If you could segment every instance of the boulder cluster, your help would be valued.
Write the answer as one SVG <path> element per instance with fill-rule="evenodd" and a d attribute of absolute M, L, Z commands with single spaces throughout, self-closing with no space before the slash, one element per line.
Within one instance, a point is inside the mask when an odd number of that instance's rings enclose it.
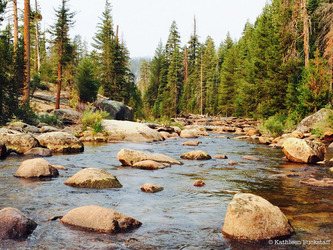
<path fill-rule="evenodd" d="M 128 121 L 104 120 L 102 124 L 105 133 L 95 134 L 84 132 L 76 136 L 49 126 L 35 127 L 22 123 L 12 124 L 5 128 L 0 128 L 0 158 L 4 158 L 11 152 L 32 156 L 46 157 L 56 153 L 81 153 L 84 149 L 83 141 L 99 141 L 104 142 L 117 141 L 150 142 L 175 139 L 179 139 L 184 149 L 197 147 L 203 142 L 195 139 L 204 136 L 208 136 L 210 132 L 221 134 L 218 138 L 231 139 L 225 133 L 234 134 L 233 139 L 255 141 L 262 144 L 277 148 L 281 148 L 287 160 L 296 163 L 315 164 L 324 160 L 328 143 L 333 142 L 333 132 L 327 131 L 321 140 L 309 133 L 308 125 L 309 119 L 305 121 L 294 131 L 275 138 L 263 136 L 257 128 L 258 122 L 251 119 L 224 119 L 200 117 L 191 117 L 177 118 L 176 121 L 182 123 L 184 130 L 174 126 L 162 126 L 158 124 L 147 124 Z M 234 196 L 229 205 L 226 213 L 222 233 L 227 237 L 239 240 L 258 241 L 290 236 L 294 230 L 280 209 L 262 197 L 246 193 L 239 193 Z M 112 209 L 92 205 L 74 208 L 61 218 L 61 222 L 68 225 L 103 233 L 122 233 L 139 227 L 143 224 L 137 220 Z M 183 165 L 181 161 L 163 154 L 153 154 L 137 150 L 124 148 L 119 151 L 117 155 L 119 161 L 124 167 L 155 171 L 176 165 Z M 37 227 L 37 223 L 15 208 L 5 208 L 0 211 L 0 239 L 18 239 L 27 237 Z M 98 189 L 115 188 L 123 188 L 117 177 L 106 171 L 96 168 L 84 168 L 66 180 L 63 184 L 76 188 Z M 37 178 L 41 180 L 58 177 L 60 171 L 67 167 L 53 165 L 42 158 L 34 158 L 23 161 L 13 176 L 20 178 Z M 220 155 L 212 156 L 201 150 L 190 150 L 178 156 L 186 161 L 192 160 L 205 161 L 209 160 L 218 161 L 229 159 L 227 155 Z M 301 184 L 325 188 L 333 188 L 333 179 L 327 177 L 320 180 L 312 178 L 299 180 Z M 162 192 L 164 188 L 153 183 L 146 183 L 140 187 L 142 192 L 151 193 Z M 131 110 L 123 110 L 124 106 L 116 106 L 115 110 L 108 110 L 111 118 L 119 116 L 118 111 L 125 112 L 123 119 L 129 119 L 133 116 Z M 69 122 L 79 119 L 76 115 L 63 111 L 56 111 Z M 242 160 L 257 162 L 263 159 L 250 155 L 245 155 Z M 193 186 L 201 189 L 207 184 L 201 179 L 194 181 Z M 106 110 L 105 101 L 101 102 L 95 107 Z M 239 163 L 230 159 L 229 165 L 234 166 Z"/>

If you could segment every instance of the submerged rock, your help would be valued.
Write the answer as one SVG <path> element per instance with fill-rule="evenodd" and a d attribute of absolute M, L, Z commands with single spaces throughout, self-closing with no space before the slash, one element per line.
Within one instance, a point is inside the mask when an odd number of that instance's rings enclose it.
<path fill-rule="evenodd" d="M 147 160 L 150 160 L 161 163 L 175 164 L 182 165 L 182 163 L 181 162 L 177 160 L 162 154 L 150 154 L 140 151 L 129 149 L 123 149 L 118 152 L 118 160 L 125 166 L 133 166 L 135 163 Z"/>
<path fill-rule="evenodd" d="M 188 142 L 184 142 L 180 145 L 187 146 L 197 146 L 201 143 L 203 142 L 200 141 L 186 141 Z"/>
<path fill-rule="evenodd" d="M 262 197 L 251 194 L 241 193 L 235 195 L 228 206 L 222 231 L 223 234 L 234 239 L 256 241 L 288 236 L 292 234 L 294 231 L 285 216 L 278 207 L 273 205 Z"/>
<path fill-rule="evenodd" d="M 317 180 L 313 178 L 311 178 L 307 180 L 301 180 L 300 183 L 303 184 L 311 186 L 322 187 L 328 187 L 332 188 L 333 186 L 333 178 L 324 178 L 321 180 Z"/>
<path fill-rule="evenodd" d="M 193 151 L 187 152 L 181 155 L 181 158 L 189 160 L 207 160 L 211 159 L 211 156 L 207 153 L 201 150 L 196 150 L 198 151 Z"/>
<path fill-rule="evenodd" d="M 164 188 L 156 185 L 152 183 L 148 183 L 144 184 L 141 188 L 141 191 L 150 193 L 154 193 L 158 192 L 163 191 Z"/>
<path fill-rule="evenodd" d="M 144 142 L 163 141 L 164 139 L 162 135 L 158 132 L 154 130 L 143 124 L 134 122 L 127 121 L 107 120 L 103 120 L 102 125 L 105 132 L 109 133 L 109 141 L 125 141 L 140 142 Z"/>
<path fill-rule="evenodd" d="M 319 142 L 315 142 L 307 140 L 294 138 L 289 138 L 287 139 L 286 139 L 282 146 L 282 150 L 289 161 L 301 163 L 316 163 L 316 162 L 324 160 L 324 156 L 326 152 L 325 146 L 321 143 Z"/>
<path fill-rule="evenodd" d="M 75 174 L 64 183 L 65 184 L 73 187 L 90 188 L 121 188 L 122 186 L 118 180 L 115 176 L 101 169 L 93 168 L 85 168 Z"/>
<path fill-rule="evenodd" d="M 0 211 L 0 240 L 13 239 L 18 239 L 25 238 L 32 233 L 37 226 L 37 223 L 23 214 L 22 212 L 15 208 L 8 207 L 1 210 Z"/>
<path fill-rule="evenodd" d="M 22 154 L 28 151 L 33 148 L 38 146 L 38 141 L 30 134 L 21 133 L 16 131 L 5 129 L 0 129 L 0 141 L 3 141 L 7 148 L 19 154 Z"/>
<path fill-rule="evenodd" d="M 41 146 L 46 147 L 52 151 L 50 152 L 57 153 L 76 153 L 83 152 L 84 150 L 84 146 L 81 141 L 74 136 L 68 133 L 64 132 L 51 132 L 40 135 L 37 138 Z"/>
<path fill-rule="evenodd" d="M 141 161 L 134 164 L 133 165 L 134 168 L 138 168 L 142 169 L 151 170 L 163 169 L 167 167 L 170 167 L 170 164 L 166 163 L 162 163 L 150 160 L 143 160 L 145 161 Z"/>
<path fill-rule="evenodd" d="M 83 229 L 95 231 L 103 233 L 122 233 L 139 227 L 143 224 L 141 222 L 121 213 L 111 209 L 105 208 L 98 206 L 90 205 L 92 206 L 84 206 L 73 209 L 66 214 L 60 221 L 65 224 L 78 227 Z"/>
<path fill-rule="evenodd" d="M 246 155 L 247 156 L 243 156 L 242 159 L 247 160 L 256 161 L 260 161 L 261 159 L 257 157 Z"/>
<path fill-rule="evenodd" d="M 225 155 L 218 155 L 213 157 L 215 159 L 227 159 L 229 158 Z"/>
<path fill-rule="evenodd" d="M 31 159 L 23 161 L 20 166 L 17 170 L 14 175 L 15 177 L 28 178 L 36 178 L 53 177 L 57 177 L 59 174 L 57 169 L 52 166 L 52 165 L 42 158 L 34 158 L 36 159 Z"/>
<path fill-rule="evenodd" d="M 39 156 L 45 157 L 50 156 L 52 156 L 52 154 L 51 150 L 50 150 L 46 148 L 36 147 L 24 153 L 24 155 Z"/>
<path fill-rule="evenodd" d="M 238 162 L 231 160 L 227 163 L 232 166 L 234 165 L 237 165 L 238 163 Z"/>

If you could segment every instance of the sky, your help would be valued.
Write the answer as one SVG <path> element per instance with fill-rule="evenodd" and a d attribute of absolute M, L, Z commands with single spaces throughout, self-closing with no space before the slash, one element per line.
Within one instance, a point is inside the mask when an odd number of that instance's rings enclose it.
<path fill-rule="evenodd" d="M 169 34 L 169 30 L 173 20 L 176 21 L 183 45 L 188 42 L 193 31 L 194 15 L 197 23 L 197 32 L 200 42 L 204 42 L 208 36 L 213 37 L 216 47 L 225 39 L 229 30 L 232 39 L 239 39 L 241 35 L 246 22 L 254 23 L 256 19 L 262 12 L 267 0 L 109 0 L 112 6 L 112 14 L 115 27 L 119 24 L 119 35 L 125 43 L 130 53 L 131 58 L 140 57 L 152 57 L 160 41 L 165 44 Z M 96 28 L 105 7 L 105 0 L 69 0 L 68 5 L 71 10 L 77 12 L 75 19 L 76 21 L 74 27 L 70 30 L 71 38 L 78 34 L 86 41 L 91 49 L 92 38 L 96 32 Z M 38 0 L 43 17 L 42 24 L 42 28 L 46 29 L 55 23 L 55 11 L 61 4 L 61 0 Z M 35 0 L 30 0 L 32 9 L 34 9 Z M 23 0 L 19 0 L 23 4 Z"/>

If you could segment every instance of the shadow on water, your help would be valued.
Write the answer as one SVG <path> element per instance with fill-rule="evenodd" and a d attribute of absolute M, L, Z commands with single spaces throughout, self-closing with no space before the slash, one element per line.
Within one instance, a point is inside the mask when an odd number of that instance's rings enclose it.
<path fill-rule="evenodd" d="M 13 176 L 17 168 L 26 157 L 13 155 L 0 162 L 0 208 L 15 206 L 38 223 L 38 227 L 25 241 L 0 241 L 0 248 L 8 248 L 99 249 L 274 249 L 301 249 L 307 246 L 292 243 L 313 240 L 326 240 L 333 239 L 333 218 L 332 214 L 333 200 L 331 190 L 305 186 L 299 183 L 300 179 L 312 176 L 319 179 L 328 176 L 327 166 L 293 164 L 283 161 L 281 150 L 247 142 L 223 138 L 216 138 L 212 135 L 200 138 L 199 148 L 212 155 L 225 154 L 229 157 L 225 160 L 193 161 L 182 160 L 184 165 L 180 166 L 176 165 L 161 170 L 151 171 L 122 167 L 117 158 L 117 154 L 121 148 L 129 148 L 152 153 L 161 153 L 179 159 L 182 153 L 197 149 L 180 145 L 185 139 L 171 140 L 153 143 L 133 143 L 85 144 L 85 152 L 73 155 L 56 155 L 45 159 L 52 164 L 66 166 L 68 170 L 60 170 L 60 177 L 45 181 L 20 179 Z M 280 207 L 290 221 L 296 232 L 290 239 L 293 242 L 288 245 L 247 244 L 229 240 L 222 235 L 223 220 L 229 203 L 236 192 L 247 192 L 259 195 Z M 63 225 L 59 220 L 49 221 L 52 216 L 62 216 L 72 209 L 84 205 L 97 205 L 113 209 L 137 219 L 144 223 L 140 228 L 125 234 L 108 235 L 74 229 Z M 87 167 L 94 167 L 103 169 L 115 175 L 122 184 L 124 188 L 95 190 L 69 187 L 63 184 L 67 179 L 80 170 Z M 153 194 L 141 192 L 140 187 L 149 181 L 164 187 L 164 191 Z M 260 161 L 242 160 L 243 155 L 252 155 L 260 158 Z M 194 187 L 193 182 L 200 178 L 207 184 L 203 187 Z M 230 160 L 238 161 L 239 165 L 231 166 L 227 165 Z"/>

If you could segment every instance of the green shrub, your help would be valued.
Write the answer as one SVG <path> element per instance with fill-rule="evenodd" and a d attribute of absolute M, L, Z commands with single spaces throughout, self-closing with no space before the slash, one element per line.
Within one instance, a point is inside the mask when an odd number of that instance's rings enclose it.
<path fill-rule="evenodd" d="M 102 125 L 102 120 L 108 116 L 108 113 L 105 111 L 97 111 L 95 112 L 91 109 L 86 109 L 83 114 L 81 121 L 83 130 L 87 130 L 89 126 L 91 129 L 92 127 L 93 132 L 96 133 L 103 132 Z"/>
<path fill-rule="evenodd" d="M 266 134 L 276 137 L 274 136 L 279 136 L 288 131 L 288 132 L 292 131 L 295 127 L 296 122 L 294 116 L 291 116 L 287 117 L 286 115 L 282 114 L 277 114 L 275 115 L 270 117 L 266 120 L 261 121 L 261 125 L 259 126 L 259 130 L 260 130 L 262 134 Z"/>
<path fill-rule="evenodd" d="M 277 115 L 276 115 L 269 117 L 264 123 L 265 128 L 269 131 L 272 136 L 278 136 L 283 134 L 284 130 L 284 122 L 282 117 Z"/>
<path fill-rule="evenodd" d="M 53 114 L 41 114 L 43 115 L 39 115 L 38 119 L 40 123 L 45 123 L 52 126 L 56 126 L 58 127 L 62 126 L 62 122 L 58 115 L 57 114 L 51 115 Z"/>

